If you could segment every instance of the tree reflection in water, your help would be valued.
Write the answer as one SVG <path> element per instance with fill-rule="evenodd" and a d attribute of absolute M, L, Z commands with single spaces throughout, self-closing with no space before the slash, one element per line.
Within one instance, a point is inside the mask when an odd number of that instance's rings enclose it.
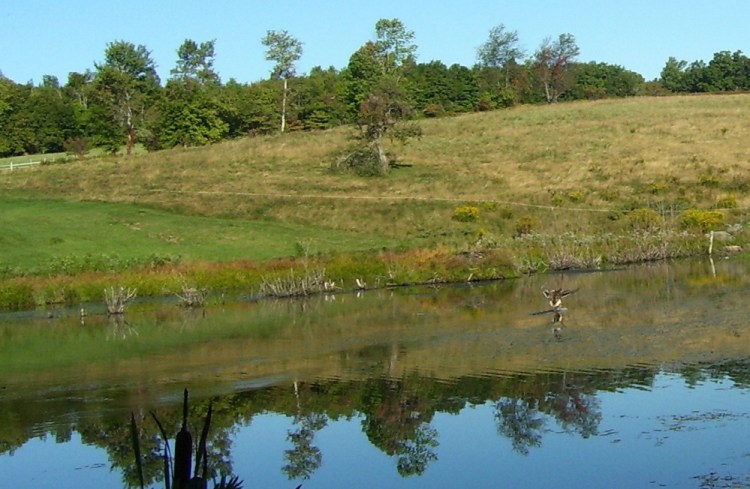
<path fill-rule="evenodd" d="M 430 462 L 438 459 L 434 449 L 438 446 L 437 431 L 428 424 L 435 412 L 433 399 L 423 399 L 420 393 L 421 388 L 419 377 L 414 376 L 400 381 L 393 379 L 372 379 L 364 393 L 363 414 L 365 418 L 362 422 L 363 430 L 372 444 L 379 448 L 388 455 L 397 458 L 397 470 L 401 476 L 421 475 L 425 471 Z"/>
<path fill-rule="evenodd" d="M 543 431 L 545 424 L 545 419 L 541 417 L 535 401 L 507 398 L 502 398 L 495 402 L 495 418 L 499 434 L 509 438 L 515 451 L 524 455 L 528 454 L 530 448 L 541 446 Z"/>
<path fill-rule="evenodd" d="M 315 434 L 327 425 L 327 419 L 324 414 L 309 411 L 303 413 L 299 389 L 299 384 L 296 380 L 293 384 L 297 411 L 294 417 L 294 424 L 298 426 L 296 430 L 289 430 L 287 437 L 292 444 L 294 448 L 285 451 L 284 456 L 288 463 L 281 470 L 291 479 L 309 479 L 313 472 L 319 468 L 322 462 L 322 454 L 320 449 L 313 445 Z"/>
<path fill-rule="evenodd" d="M 542 416 L 542 410 L 554 417 L 567 432 L 579 434 L 582 438 L 587 438 L 597 433 L 598 426 L 602 418 L 599 400 L 593 395 L 584 394 L 577 389 L 570 387 L 559 393 L 551 393 L 543 399 L 524 399 L 502 398 L 495 402 L 495 417 L 498 433 L 511 439 L 513 448 L 517 452 L 524 455 L 528 454 L 531 448 L 540 447 L 547 419 Z"/>
<path fill-rule="evenodd" d="M 210 402 L 214 408 L 207 449 L 211 475 L 232 474 L 232 440 L 238 426 L 248 425 L 256 415 L 274 413 L 292 420 L 293 426 L 287 430 L 287 441 L 292 445 L 283 452 L 284 464 L 277 469 L 291 480 L 310 480 L 321 466 L 325 452 L 315 444 L 315 436 L 333 421 L 360 419 L 362 432 L 371 444 L 393 459 L 396 471 L 401 477 L 422 476 L 438 460 L 439 434 L 432 421 L 438 413 L 456 414 L 468 407 L 486 405 L 492 408 L 497 434 L 509 440 L 514 451 L 525 456 L 540 446 L 554 423 L 566 432 L 584 438 L 596 435 L 602 418 L 602 407 L 596 392 L 651 386 L 661 371 L 657 366 L 640 366 L 617 370 L 528 373 L 509 376 L 468 376 L 447 381 L 423 376 L 416 372 L 399 377 L 375 377 L 357 381 L 297 381 L 290 384 L 256 389 L 196 400 L 190 407 L 191 419 L 204 419 Z M 78 419 L 69 425 L 61 424 L 48 432 L 62 441 L 69 440 L 73 431 L 79 432 L 84 443 L 101 447 L 107 451 L 112 468 L 121 472 L 125 486 L 136 486 L 127 418 L 114 416 L 94 406 L 86 405 L 93 410 L 86 413 L 56 413 L 55 418 Z M 156 425 L 150 419 L 148 405 L 135 412 L 139 427 L 146 484 L 160 484 L 163 448 Z M 0 434 L 0 447 L 11 453 L 25 442 L 17 436 L 25 431 L 25 441 L 32 437 L 33 427 L 41 424 L 34 416 L 47 417 L 49 413 L 35 412 L 36 403 L 0 401 L 1 412 L 10 413 L 8 418 L 30 423 L 26 428 L 7 422 Z M 703 366 L 687 365 L 680 367 L 687 383 L 713 378 L 729 378 L 743 386 L 749 385 L 750 369 L 746 361 Z M 179 406 L 157 408 L 156 413 L 168 431 L 174 433 L 180 425 L 181 414 Z M 263 439 L 251 442 L 259 450 L 264 450 Z M 70 405 L 60 402 L 59 410 L 69 409 Z"/>

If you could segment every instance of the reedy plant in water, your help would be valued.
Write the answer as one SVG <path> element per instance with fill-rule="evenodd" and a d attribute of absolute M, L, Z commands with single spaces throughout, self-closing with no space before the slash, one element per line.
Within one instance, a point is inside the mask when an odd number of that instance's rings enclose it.
<path fill-rule="evenodd" d="M 183 418 L 181 428 L 175 438 L 175 448 L 173 457 L 170 449 L 168 436 L 162 424 L 153 412 L 150 412 L 163 438 L 164 446 L 163 456 L 165 489 L 206 489 L 208 482 L 208 472 L 207 441 L 212 415 L 212 403 L 209 404 L 207 413 L 198 443 L 194 448 L 192 435 L 188 429 L 188 390 L 185 388 L 183 400 Z M 142 489 L 144 486 L 143 467 L 137 426 L 134 414 L 131 413 L 131 431 L 136 470 Z M 243 488 L 243 482 L 236 476 L 222 475 L 218 481 L 214 480 L 214 489 L 239 489 Z M 191 477 L 192 460 L 195 449 L 195 469 Z"/>

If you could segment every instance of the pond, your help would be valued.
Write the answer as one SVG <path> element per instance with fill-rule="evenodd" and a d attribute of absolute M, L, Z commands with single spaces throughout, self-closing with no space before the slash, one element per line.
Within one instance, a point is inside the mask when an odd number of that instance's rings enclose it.
<path fill-rule="evenodd" d="M 499 282 L 372 290 L 287 300 L 217 300 L 204 310 L 187 310 L 170 301 L 133 303 L 122 318 L 107 318 L 102 305 L 87 304 L 85 318 L 75 308 L 0 315 L 0 472 L 7 487 L 138 487 L 130 430 L 131 413 L 138 423 L 147 487 L 164 488 L 158 418 L 172 439 L 181 425 L 183 390 L 190 392 L 190 429 L 197 440 L 211 403 L 212 414 L 208 443 L 210 470 L 242 478 L 245 488 L 416 487 L 696 487 L 750 487 L 750 326 L 747 321 L 748 266 L 739 261 L 703 259 L 631 267 L 607 272 L 552 274 Z M 560 287 L 578 291 L 564 299 L 565 313 L 555 322 L 541 290 Z"/>

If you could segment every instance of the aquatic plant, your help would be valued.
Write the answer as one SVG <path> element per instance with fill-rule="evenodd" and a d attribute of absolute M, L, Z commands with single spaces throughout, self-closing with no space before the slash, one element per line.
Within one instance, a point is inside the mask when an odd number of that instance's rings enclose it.
<path fill-rule="evenodd" d="M 194 447 L 192 435 L 188 428 L 188 390 L 185 388 L 183 399 L 183 416 L 181 428 L 175 437 L 174 448 L 174 456 L 172 456 L 169 444 L 169 438 L 163 425 L 154 413 L 150 413 L 163 437 L 164 447 L 163 456 L 165 489 L 207 489 L 208 473 L 207 440 L 212 418 L 212 403 L 209 403 L 206 416 L 198 443 Z M 137 426 L 134 414 L 131 412 L 131 435 L 136 469 L 141 488 L 144 487 L 143 467 Z M 214 480 L 214 489 L 241 489 L 244 482 L 235 476 L 222 475 L 218 481 Z M 195 448 L 195 468 L 192 472 L 193 452 Z"/>

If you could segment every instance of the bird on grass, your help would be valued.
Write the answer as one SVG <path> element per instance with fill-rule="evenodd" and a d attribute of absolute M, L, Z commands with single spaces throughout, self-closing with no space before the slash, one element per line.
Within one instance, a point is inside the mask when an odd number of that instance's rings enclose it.
<path fill-rule="evenodd" d="M 543 294 L 549 301 L 550 306 L 554 309 L 557 309 L 561 307 L 563 298 L 576 292 L 579 289 L 543 289 Z"/>

